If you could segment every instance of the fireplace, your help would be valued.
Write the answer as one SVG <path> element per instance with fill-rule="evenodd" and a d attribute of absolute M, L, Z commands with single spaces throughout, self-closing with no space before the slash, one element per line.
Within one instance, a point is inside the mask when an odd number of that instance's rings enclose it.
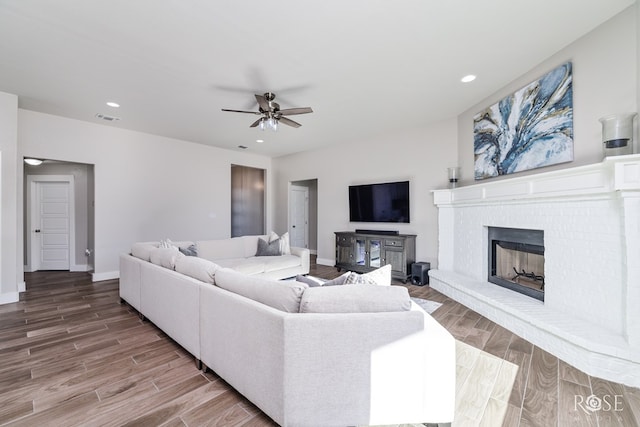
<path fill-rule="evenodd" d="M 640 257 L 640 154 L 608 157 L 600 163 L 555 170 L 498 180 L 486 180 L 472 185 L 433 191 L 435 203 L 438 207 L 438 265 L 429 271 L 430 286 L 590 375 L 640 388 L 640 265 L 636 262 Z M 493 265 L 486 260 L 495 252 L 489 240 L 497 240 L 495 256 L 517 249 L 518 256 L 531 258 L 510 267 L 545 279 L 539 290 L 544 298 L 543 302 L 487 280 Z M 534 239 L 509 236 L 513 229 L 538 230 Z M 490 239 L 488 226 L 507 228 L 507 234 Z M 536 256 L 544 259 L 544 268 L 534 266 Z M 499 273 L 511 281 L 516 274 Z M 512 281 L 524 283 L 526 276 Z"/>
<path fill-rule="evenodd" d="M 488 242 L 489 246 L 488 255 L 488 281 L 495 284 L 544 302 L 544 232 L 540 230 L 535 230 L 497 227 L 488 227 Z"/>

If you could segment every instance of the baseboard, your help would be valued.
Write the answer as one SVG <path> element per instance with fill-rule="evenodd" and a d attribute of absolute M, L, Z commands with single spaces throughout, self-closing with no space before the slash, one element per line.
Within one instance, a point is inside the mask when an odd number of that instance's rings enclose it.
<path fill-rule="evenodd" d="M 335 266 L 335 260 L 331 259 L 329 259 L 317 258 L 316 261 L 317 264 L 328 266 Z"/>
<path fill-rule="evenodd" d="M 71 264 L 69 270 L 71 272 L 86 272 L 91 271 L 91 267 L 89 265 L 83 264 L 85 265 Z M 23 272 L 34 272 L 37 270 L 32 270 L 31 266 L 29 265 L 24 265 L 23 268 Z"/>
<path fill-rule="evenodd" d="M 70 265 L 70 271 L 73 272 L 86 272 L 91 271 L 91 269 L 89 265 L 84 264 L 84 265 L 83 265 L 74 264 Z"/>
<path fill-rule="evenodd" d="M 24 281 L 18 283 L 18 292 L 25 292 L 26 290 L 26 282 Z"/>
<path fill-rule="evenodd" d="M 19 293 L 17 292 L 7 292 L 9 293 L 4 293 L 0 294 L 0 305 L 5 304 L 18 302 L 19 300 Z"/>
<path fill-rule="evenodd" d="M 94 282 L 110 280 L 118 279 L 119 277 L 119 271 L 113 271 L 109 272 L 95 273 L 90 274 L 92 275 L 92 281 Z"/>

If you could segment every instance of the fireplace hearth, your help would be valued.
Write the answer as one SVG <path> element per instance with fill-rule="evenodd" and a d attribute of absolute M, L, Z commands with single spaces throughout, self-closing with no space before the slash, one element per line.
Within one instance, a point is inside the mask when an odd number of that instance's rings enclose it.
<path fill-rule="evenodd" d="M 489 254 L 488 259 L 488 281 L 492 283 L 544 302 L 544 232 L 540 230 L 535 230 L 497 227 L 488 227 Z"/>

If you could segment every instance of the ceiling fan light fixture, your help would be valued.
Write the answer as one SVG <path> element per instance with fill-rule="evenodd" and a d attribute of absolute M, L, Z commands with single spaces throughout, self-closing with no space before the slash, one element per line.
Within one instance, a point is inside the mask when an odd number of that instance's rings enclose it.
<path fill-rule="evenodd" d="M 278 122 L 277 118 L 273 117 L 264 117 L 262 118 L 261 118 L 258 124 L 258 128 L 262 131 L 268 129 L 275 132 L 278 128 Z"/>

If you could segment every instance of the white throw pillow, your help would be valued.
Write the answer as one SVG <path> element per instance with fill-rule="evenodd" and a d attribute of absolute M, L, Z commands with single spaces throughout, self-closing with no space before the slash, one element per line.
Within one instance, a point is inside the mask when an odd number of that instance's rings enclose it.
<path fill-rule="evenodd" d="M 388 264 L 370 272 L 363 274 L 359 274 L 352 272 L 350 274 L 345 280 L 345 284 L 371 284 L 385 286 L 389 286 L 391 283 L 391 266 L 392 265 Z"/>
<path fill-rule="evenodd" d="M 407 288 L 400 286 L 373 286 L 363 285 L 320 287 L 310 287 L 305 290 L 300 301 L 300 313 L 364 313 L 409 311 L 411 307 L 411 300 Z"/>
<path fill-rule="evenodd" d="M 159 247 L 162 248 L 171 248 L 175 247 L 177 250 L 177 245 L 173 244 L 173 242 L 169 239 L 164 239 L 160 241 Z"/>
<path fill-rule="evenodd" d="M 290 233 L 286 232 L 280 236 L 272 230 L 268 236 L 268 243 L 273 242 L 280 238 L 279 244 L 280 254 L 285 255 L 291 255 L 289 234 Z"/>
<path fill-rule="evenodd" d="M 280 250 L 281 254 L 286 255 L 292 254 L 291 253 L 290 244 L 289 233 L 287 232 L 280 236 Z"/>

